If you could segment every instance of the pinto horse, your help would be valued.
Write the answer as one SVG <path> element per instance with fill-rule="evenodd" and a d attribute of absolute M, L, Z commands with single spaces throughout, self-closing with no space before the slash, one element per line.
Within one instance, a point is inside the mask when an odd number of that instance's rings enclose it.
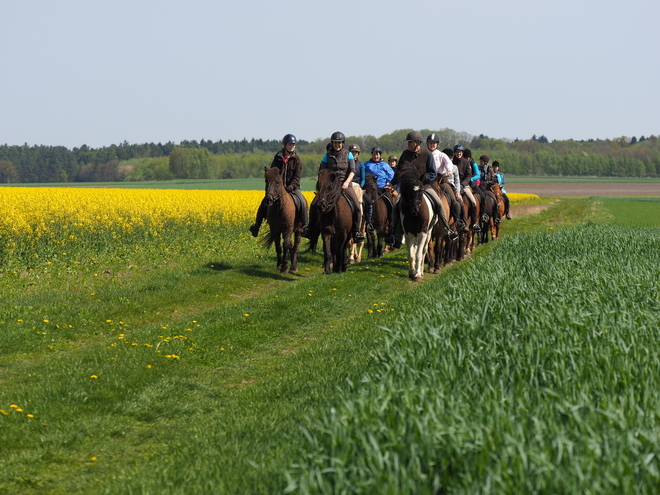
<path fill-rule="evenodd" d="M 338 173 L 326 169 L 319 171 L 316 188 L 318 192 L 314 202 L 315 209 L 318 213 L 318 223 L 323 241 L 324 259 L 324 274 L 329 274 L 333 271 L 338 274 L 346 271 L 348 262 L 347 251 L 353 224 L 353 216 L 348 200 L 342 193 L 342 182 Z M 310 250 L 314 249 L 316 245 L 316 238 L 310 241 Z"/>
<path fill-rule="evenodd" d="M 392 232 L 392 205 L 384 193 L 380 195 L 377 183 L 377 178 L 371 174 L 366 174 L 366 193 L 370 196 L 373 206 L 373 212 L 372 221 L 373 231 L 367 232 L 368 246 L 368 254 L 370 258 L 379 258 L 383 256 L 385 240 Z"/>
<path fill-rule="evenodd" d="M 268 249 L 275 242 L 277 258 L 277 268 L 282 273 L 287 273 L 289 269 L 287 256 L 290 258 L 290 269 L 293 274 L 298 272 L 297 259 L 301 238 L 303 223 L 302 217 L 297 213 L 293 197 L 286 189 L 284 185 L 284 176 L 285 170 L 275 167 L 265 168 L 266 188 L 266 200 L 267 212 L 266 216 L 270 229 L 269 234 L 265 237 L 264 242 Z M 302 207 L 307 208 L 306 200 Z M 290 237 L 295 234 L 293 243 Z"/>
<path fill-rule="evenodd" d="M 423 280 L 424 264 L 433 229 L 438 220 L 433 208 L 431 201 L 423 192 L 423 186 L 417 175 L 416 170 L 412 169 L 402 173 L 399 181 L 400 195 L 398 210 L 405 235 L 405 239 L 408 250 L 409 276 L 414 282 Z"/>

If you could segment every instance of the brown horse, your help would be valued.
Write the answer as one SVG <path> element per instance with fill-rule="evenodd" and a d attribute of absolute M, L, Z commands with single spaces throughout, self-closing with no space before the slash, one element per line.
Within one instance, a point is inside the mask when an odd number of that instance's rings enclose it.
<path fill-rule="evenodd" d="M 421 281 L 423 277 L 425 260 L 434 227 L 438 219 L 434 211 L 431 201 L 423 192 L 423 186 L 417 175 L 417 171 L 413 168 L 402 173 L 399 181 L 400 191 L 400 199 L 398 203 L 398 212 L 401 218 L 406 244 L 408 249 L 409 277 L 414 281 Z"/>
<path fill-rule="evenodd" d="M 461 260 L 467 254 L 471 253 L 477 247 L 479 232 L 475 233 L 473 230 L 473 224 L 469 212 L 471 207 L 471 203 L 467 195 L 462 191 L 463 210 L 464 220 L 469 227 L 469 231 L 466 236 L 464 244 L 464 249 L 458 255 L 458 259 Z M 478 223 L 481 216 L 481 206 L 478 197 L 475 193 L 476 207 L 476 217 Z"/>
<path fill-rule="evenodd" d="M 491 194 L 485 193 L 484 210 L 480 218 L 480 222 L 481 232 L 479 236 L 479 244 L 489 243 L 489 232 L 493 232 L 494 228 L 494 219 L 498 207 L 498 203 Z"/>
<path fill-rule="evenodd" d="M 440 226 L 443 224 L 439 220 L 434 226 L 429 249 L 429 270 L 436 274 L 440 273 L 443 262 L 446 267 L 451 263 L 455 255 L 455 250 L 464 236 L 459 236 L 459 240 L 451 241 L 446 233 L 443 234 L 444 229 Z M 433 182 L 431 185 L 441 200 L 443 209 L 446 215 L 445 219 L 452 230 L 456 231 L 455 220 L 451 214 L 450 203 L 444 192 L 440 187 L 438 182 Z"/>
<path fill-rule="evenodd" d="M 497 183 L 491 186 L 491 189 L 495 196 L 497 200 L 497 210 L 499 214 L 500 219 L 504 218 L 505 206 L 504 200 L 500 185 Z M 491 235 L 494 240 L 499 238 L 500 223 L 496 224 L 492 218 L 489 224 L 491 231 Z"/>
<path fill-rule="evenodd" d="M 274 241 L 277 255 L 277 269 L 286 274 L 289 270 L 287 257 L 290 257 L 290 269 L 292 273 L 297 273 L 297 257 L 300 244 L 303 221 L 301 217 L 297 212 L 292 194 L 286 191 L 284 184 L 284 175 L 285 171 L 273 166 L 273 168 L 265 168 L 266 189 L 267 221 L 271 230 L 264 240 L 265 245 L 270 248 Z M 306 200 L 302 207 L 307 208 Z M 291 237 L 295 232 L 293 243 Z"/>
<path fill-rule="evenodd" d="M 392 205 L 385 193 L 381 194 L 377 185 L 377 178 L 371 174 L 366 174 L 366 193 L 370 196 L 373 206 L 372 225 L 374 230 L 367 232 L 368 246 L 368 254 L 370 258 L 379 258 L 383 256 L 385 243 L 385 239 L 391 235 L 392 231 Z"/>
<path fill-rule="evenodd" d="M 324 273 L 329 274 L 332 270 L 336 273 L 342 273 L 346 271 L 348 262 L 347 250 L 353 224 L 353 216 L 348 200 L 342 193 L 342 183 L 338 173 L 326 169 L 319 171 L 316 188 L 318 192 L 314 202 L 315 206 L 314 210 L 318 215 L 318 224 L 323 241 L 324 257 Z M 314 250 L 317 238 L 310 240 L 310 250 Z"/>

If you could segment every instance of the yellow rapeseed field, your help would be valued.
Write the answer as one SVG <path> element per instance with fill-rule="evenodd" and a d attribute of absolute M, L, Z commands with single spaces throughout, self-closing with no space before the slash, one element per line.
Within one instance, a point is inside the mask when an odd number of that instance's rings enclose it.
<path fill-rule="evenodd" d="M 61 257 L 69 255 L 78 248 L 88 249 L 151 242 L 184 235 L 212 231 L 217 233 L 219 229 L 250 225 L 263 195 L 263 191 L 173 190 L 152 189 L 88 188 L 47 188 L 13 187 L 2 189 L 0 195 L 0 265 L 17 256 L 26 259 L 36 259 L 55 255 Z M 510 194 L 511 203 L 519 204 L 538 199 L 536 195 Z M 304 192 L 310 203 L 315 193 Z"/>

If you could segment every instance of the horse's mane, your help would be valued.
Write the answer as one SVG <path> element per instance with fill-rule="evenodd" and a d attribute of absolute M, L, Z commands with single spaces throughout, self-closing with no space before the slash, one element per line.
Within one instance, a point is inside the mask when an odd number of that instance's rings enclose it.
<path fill-rule="evenodd" d="M 265 171 L 265 178 L 267 183 L 277 179 L 280 175 L 281 171 L 278 167 L 271 167 Z"/>
<path fill-rule="evenodd" d="M 334 205 L 339 200 L 342 190 L 341 186 L 342 184 L 338 177 L 337 173 L 328 169 L 324 169 L 319 172 L 317 182 L 318 197 L 325 199 L 328 204 Z"/>
<path fill-rule="evenodd" d="M 378 191 L 377 178 L 373 174 L 367 173 L 365 181 L 365 191 L 368 193 L 374 202 L 378 196 Z"/>
<path fill-rule="evenodd" d="M 399 184 L 400 190 L 403 195 L 412 193 L 415 187 L 421 187 L 422 184 L 417 175 L 417 171 L 411 168 L 406 170 L 401 173 L 399 180 Z"/>

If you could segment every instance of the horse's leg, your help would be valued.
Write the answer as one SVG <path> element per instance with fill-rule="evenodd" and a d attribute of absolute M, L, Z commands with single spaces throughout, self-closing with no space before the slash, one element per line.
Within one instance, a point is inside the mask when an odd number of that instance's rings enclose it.
<path fill-rule="evenodd" d="M 324 272 L 326 275 L 331 273 L 331 267 L 333 260 L 333 254 L 331 248 L 331 242 L 332 236 L 329 234 L 323 234 L 324 261 Z"/>
<path fill-rule="evenodd" d="M 348 261 L 351 264 L 355 262 L 357 257 L 357 249 L 356 245 L 354 241 L 350 240 L 348 244 L 349 244 L 349 251 L 350 253 Z"/>
<path fill-rule="evenodd" d="M 294 232 L 294 241 L 293 246 L 291 252 L 291 267 L 290 272 L 294 274 L 298 272 L 297 259 L 299 248 L 301 241 L 302 237 L 301 232 Z"/>
<path fill-rule="evenodd" d="M 292 231 L 291 233 L 288 228 L 283 234 L 283 255 L 282 260 L 281 273 L 287 273 L 289 268 L 288 261 L 289 257 L 292 257 L 292 253 L 293 247 L 291 239 Z"/>
<path fill-rule="evenodd" d="M 274 235 L 274 240 L 276 252 L 277 264 L 277 269 L 281 271 L 282 263 L 283 265 L 282 254 L 282 247 L 281 243 L 280 234 L 279 232 L 275 232 Z"/>

